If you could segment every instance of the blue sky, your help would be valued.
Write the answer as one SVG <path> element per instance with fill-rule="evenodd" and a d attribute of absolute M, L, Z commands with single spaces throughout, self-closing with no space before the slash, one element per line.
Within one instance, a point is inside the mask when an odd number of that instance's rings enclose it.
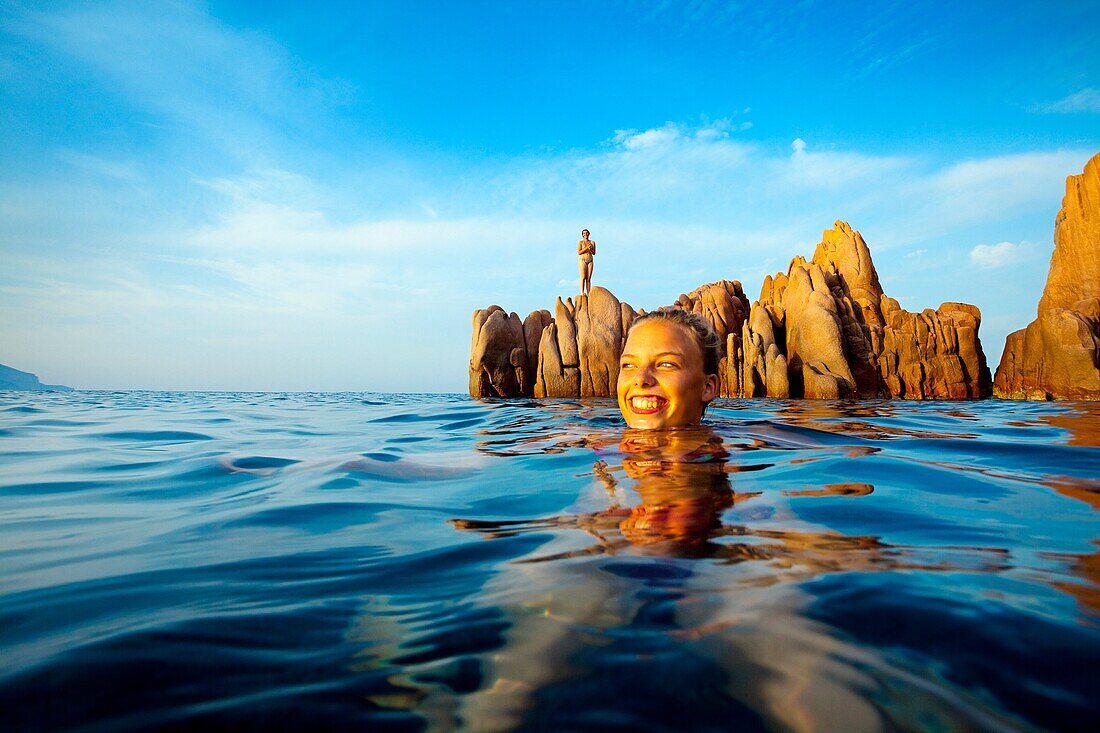
<path fill-rule="evenodd" d="M 600 245 L 594 279 L 636 307 L 660 306 L 705 281 L 740 278 L 752 300 L 764 276 L 785 269 L 793 255 L 810 255 L 823 229 L 844 218 L 866 237 L 886 292 L 912 311 L 959 299 L 983 309 L 982 341 L 994 367 L 1007 334 L 1032 320 L 1045 277 L 1065 179 L 1100 149 L 1100 7 L 1095 3 L 615 3 L 333 3 L 306 10 L 301 3 L 1 3 L 0 21 L 0 362 L 38 373 L 44 380 L 89 388 L 464 391 L 472 310 L 496 303 L 523 315 L 577 289 L 574 241 L 585 226 Z"/>

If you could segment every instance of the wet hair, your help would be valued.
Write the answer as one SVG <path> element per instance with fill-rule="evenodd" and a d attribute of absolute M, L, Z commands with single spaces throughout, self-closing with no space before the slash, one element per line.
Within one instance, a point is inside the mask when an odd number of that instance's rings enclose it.
<path fill-rule="evenodd" d="M 590 236 L 591 232 L 587 229 L 582 229 L 581 233 L 583 234 L 588 233 Z"/>
<path fill-rule="evenodd" d="M 690 333 L 700 349 L 702 356 L 704 374 L 709 375 L 717 375 L 719 371 L 718 365 L 722 355 L 722 343 L 710 323 L 701 315 L 681 308 L 673 307 L 648 312 L 635 318 L 628 331 L 643 322 L 653 320 L 663 320 L 680 325 Z"/>

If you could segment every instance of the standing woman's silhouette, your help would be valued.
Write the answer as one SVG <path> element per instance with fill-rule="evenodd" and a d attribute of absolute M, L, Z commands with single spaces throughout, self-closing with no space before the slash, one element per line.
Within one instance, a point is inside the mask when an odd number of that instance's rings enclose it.
<path fill-rule="evenodd" d="M 581 233 L 583 238 L 578 242 L 577 251 L 580 259 L 579 263 L 580 277 L 581 293 L 587 295 L 591 289 L 591 282 L 594 264 L 594 256 L 596 252 L 596 243 L 590 239 L 590 231 L 584 228 Z"/>

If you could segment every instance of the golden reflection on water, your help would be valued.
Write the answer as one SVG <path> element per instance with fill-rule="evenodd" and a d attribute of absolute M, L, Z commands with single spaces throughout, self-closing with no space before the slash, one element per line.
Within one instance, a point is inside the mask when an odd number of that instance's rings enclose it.
<path fill-rule="evenodd" d="M 1092 540 L 1098 549 L 1094 552 L 1063 558 L 1070 563 L 1070 572 L 1084 582 L 1080 583 L 1054 581 L 1053 586 L 1074 597 L 1082 606 L 1100 614 L 1100 538 Z M 1069 436 L 1067 443 L 1075 446 L 1100 447 L 1100 410 L 1077 407 L 1066 412 L 1042 417 L 1043 421 L 1065 430 Z M 1096 510 L 1100 510 L 1100 475 L 1091 479 L 1065 476 L 1052 477 L 1046 485 L 1062 495 L 1087 504 Z"/>
<path fill-rule="evenodd" d="M 1040 420 L 1054 426 L 1064 429 L 1068 434 L 1067 445 L 1091 447 L 1100 447 L 1100 409 L 1096 409 L 1097 404 L 1078 404 L 1063 412 L 1055 414 L 1041 416 Z"/>
<path fill-rule="evenodd" d="M 889 545 L 876 536 L 851 536 L 820 528 L 769 528 L 722 523 L 722 512 L 760 496 L 760 492 L 736 492 L 730 482 L 731 473 L 768 468 L 771 464 L 730 463 L 730 453 L 780 447 L 785 437 L 764 424 L 734 443 L 707 427 L 662 431 L 624 431 L 621 436 L 554 431 L 516 439 L 499 430 L 486 436 L 478 451 L 499 456 L 560 452 L 580 446 L 618 454 L 620 465 L 596 461 L 592 474 L 608 489 L 609 507 L 600 511 L 509 522 L 452 521 L 459 529 L 477 531 L 487 537 L 569 528 L 585 530 L 597 544 L 527 559 L 521 562 L 546 562 L 575 556 L 624 552 L 687 557 L 710 557 L 729 562 L 769 560 L 772 582 L 783 576 L 801 579 L 822 572 L 868 569 L 1005 569 L 1009 553 L 1000 548 L 941 548 L 935 553 Z M 783 424 L 871 441 L 898 439 L 976 439 L 978 434 L 938 431 L 912 425 L 884 425 L 882 421 L 906 415 L 906 405 L 888 402 L 791 401 L 775 409 Z M 916 461 L 948 470 L 1040 483 L 1061 494 L 1100 510 L 1100 479 L 1068 476 L 1024 477 L 1011 469 L 940 461 L 924 456 Z M 1090 404 L 1068 405 L 1057 411 L 1004 422 L 1005 426 L 1025 428 L 1046 424 L 1064 430 L 1066 446 L 1100 447 L 1100 411 Z M 1063 557 L 1068 569 L 1084 582 L 1053 582 L 1054 586 L 1094 612 L 1100 609 L 1100 549 L 1093 553 Z M 874 492 L 872 484 L 841 482 L 782 490 L 783 498 L 858 498 Z M 871 445 L 815 446 L 813 437 L 801 436 L 805 443 L 794 448 L 818 447 L 817 455 L 790 458 L 791 465 L 827 460 L 835 450 L 853 459 L 882 450 Z M 965 405 L 936 411 L 955 420 L 978 420 Z M 640 500 L 629 506 L 623 483 Z"/>
<path fill-rule="evenodd" d="M 899 438 L 975 439 L 979 437 L 976 433 L 946 432 L 916 428 L 912 426 L 902 427 L 873 422 L 870 421 L 897 418 L 904 409 L 891 402 L 851 403 L 823 401 L 788 402 L 777 412 L 785 423 L 806 428 L 851 436 L 869 440 L 883 440 Z M 959 409 L 950 409 L 942 413 L 958 419 L 976 419 Z"/>
<path fill-rule="evenodd" d="M 875 492 L 871 484 L 839 482 L 773 493 L 735 491 L 735 479 L 745 466 L 731 463 L 731 448 L 712 428 L 700 427 L 662 431 L 638 431 L 565 437 L 571 446 L 584 445 L 599 453 L 591 474 L 603 490 L 605 506 L 598 510 L 511 521 L 453 519 L 453 527 L 492 539 L 531 533 L 551 533 L 553 538 L 530 556 L 511 562 L 486 589 L 507 613 L 510 624 L 504 647 L 485 661 L 486 687 L 467 697 L 452 711 L 478 730 L 504 730 L 523 723 L 537 702 L 539 689 L 578 674 L 572 661 L 585 646 L 609 644 L 637 612 L 645 580 L 618 576 L 589 561 L 595 556 L 631 555 L 710 559 L 692 566 L 673 622 L 663 633 L 729 672 L 731 696 L 748 704 L 774 726 L 791 730 L 837 729 L 872 730 L 878 717 L 859 690 L 871 682 L 843 660 L 864 656 L 863 664 L 885 670 L 889 665 L 835 639 L 801 614 L 807 597 L 793 584 L 825 573 L 881 570 L 994 571 L 1006 568 L 1007 553 L 996 548 L 913 548 L 894 546 L 872 535 L 850 535 L 805 523 L 791 509 L 786 500 L 859 501 Z M 762 521 L 726 522 L 722 517 L 743 507 Z M 835 416 L 835 410 L 820 408 L 801 412 Z M 833 447 L 827 450 L 850 455 L 852 446 Z M 768 435 L 751 445 L 767 445 Z M 873 451 L 855 450 L 857 457 Z"/>
<path fill-rule="evenodd" d="M 645 580 L 608 572 L 603 558 L 616 555 L 697 560 L 678 587 L 675 621 L 661 632 L 729 673 L 729 694 L 758 712 L 769 726 L 792 730 L 875 730 L 882 722 L 864 692 L 886 679 L 905 682 L 905 701 L 918 712 L 923 704 L 948 727 L 1011 727 L 1009 721 L 966 711 L 988 709 L 956 691 L 957 700 L 944 701 L 934 689 L 923 702 L 925 682 L 867 649 L 849 645 L 803 613 L 810 600 L 798 583 L 829 573 L 905 570 L 984 573 L 1012 570 L 1012 554 L 1002 547 L 907 546 L 885 542 L 880 536 L 847 534 L 806 522 L 794 510 L 792 501 L 859 502 L 876 491 L 872 483 L 833 481 L 763 492 L 737 490 L 737 474 L 774 465 L 731 461 L 732 456 L 759 449 L 794 449 L 788 463 L 806 463 L 840 455 L 856 459 L 881 450 L 867 445 L 826 445 L 809 435 L 802 444 L 789 445 L 790 433 L 757 424 L 747 434 L 725 439 L 708 426 L 664 431 L 578 432 L 565 428 L 512 437 L 507 430 L 484 431 L 476 449 L 483 455 L 508 456 L 561 453 L 582 447 L 598 454 L 590 474 L 600 496 L 589 497 L 583 511 L 502 522 L 465 517 L 450 520 L 454 528 L 490 539 L 537 533 L 551 537 L 533 553 L 502 566 L 484 590 L 482 601 L 503 611 L 508 625 L 502 647 L 481 659 L 484 682 L 477 691 L 457 697 L 445 690 L 407 677 L 393 680 L 409 694 L 378 703 L 421 712 L 432 728 L 445 729 L 460 721 L 477 730 L 506 730 L 524 723 L 538 704 L 540 690 L 583 673 L 574 662 L 585 648 L 610 645 L 636 614 Z M 974 438 L 978 435 L 877 424 L 871 421 L 895 416 L 894 406 L 801 402 L 781 407 L 784 424 L 851 436 L 857 441 L 905 438 Z M 1100 610 L 1100 549 L 1093 553 L 1058 557 L 1080 582 L 1043 580 L 1094 612 Z M 1069 446 L 1100 446 L 1100 411 L 1071 410 L 1036 419 L 1066 431 Z M 1100 509 L 1100 485 L 1096 480 L 1051 476 L 1045 484 L 1060 494 Z M 942 468 L 999 476 L 997 469 L 943 463 Z M 961 408 L 945 412 L 956 419 L 973 419 Z M 818 455 L 795 457 L 808 449 Z"/>
<path fill-rule="evenodd" d="M 622 462 L 612 466 L 602 459 L 595 461 L 592 474 L 606 488 L 608 507 L 592 512 L 507 521 L 456 519 L 450 521 L 456 528 L 494 538 L 551 530 L 581 529 L 596 540 L 595 544 L 527 558 L 518 563 L 552 562 L 585 555 L 626 553 L 683 557 L 707 557 L 728 563 L 764 560 L 768 570 L 746 577 L 744 581 L 756 585 L 795 579 L 802 580 L 819 573 L 868 569 L 975 569 L 975 555 L 982 558 L 978 565 L 983 571 L 1003 568 L 1004 553 L 992 548 L 965 548 L 970 560 L 953 559 L 952 548 L 942 548 L 934 555 L 919 550 L 891 545 L 874 536 L 845 534 L 831 530 L 804 526 L 781 505 L 762 505 L 758 513 L 773 520 L 762 526 L 723 522 L 722 515 L 727 509 L 761 498 L 761 492 L 735 492 L 730 478 L 747 467 L 731 463 L 724 439 L 708 426 L 657 431 L 624 430 L 619 436 L 595 434 L 568 440 L 570 444 L 588 446 L 607 458 L 615 454 Z M 780 493 L 783 497 L 850 498 L 872 495 L 875 487 L 866 483 L 832 483 L 813 488 L 788 489 Z M 774 525 L 785 518 L 797 527 L 789 528 Z M 853 452 L 850 447 L 842 447 L 845 456 Z M 866 455 L 869 451 L 855 450 L 855 455 Z M 836 412 L 818 408 L 817 414 Z M 765 468 L 772 464 L 759 464 L 753 468 Z"/>

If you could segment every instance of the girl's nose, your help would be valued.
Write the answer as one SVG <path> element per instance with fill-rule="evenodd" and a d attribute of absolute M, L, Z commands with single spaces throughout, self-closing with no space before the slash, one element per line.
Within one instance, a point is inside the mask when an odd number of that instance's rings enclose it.
<path fill-rule="evenodd" d="M 637 369 L 635 376 L 635 384 L 638 386 L 652 386 L 655 382 L 652 370 L 648 367 L 644 366 Z"/>

